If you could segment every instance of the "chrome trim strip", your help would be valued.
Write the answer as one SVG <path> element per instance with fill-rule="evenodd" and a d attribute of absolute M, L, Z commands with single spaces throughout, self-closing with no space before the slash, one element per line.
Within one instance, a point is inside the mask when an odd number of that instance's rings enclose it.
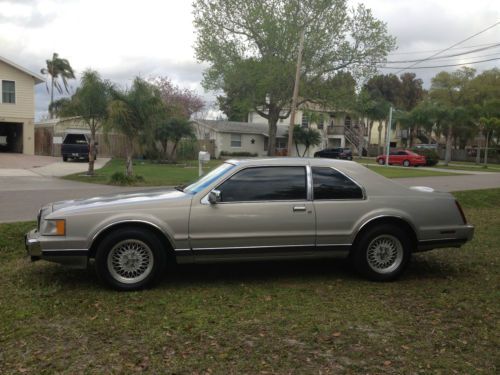
<path fill-rule="evenodd" d="M 230 247 L 226 247 L 204 248 L 193 248 L 194 251 L 213 250 L 230 250 L 247 249 L 251 249 L 272 248 L 281 248 L 298 247 L 296 248 L 305 247 L 315 247 L 315 245 L 313 244 L 305 244 L 303 245 L 285 245 L 263 246 L 252 246 Z"/>
<path fill-rule="evenodd" d="M 417 242 L 422 243 L 436 241 L 452 241 L 459 240 L 461 239 L 455 237 L 453 238 L 438 238 L 432 239 L 420 240 Z"/>
<path fill-rule="evenodd" d="M 191 251 L 191 249 L 187 248 L 185 249 L 174 249 L 175 252 L 182 252 Z"/>
<path fill-rule="evenodd" d="M 74 252 L 81 251 L 88 251 L 88 249 L 43 249 L 43 252 L 52 252 L 69 251 L 76 251 Z"/>
<path fill-rule="evenodd" d="M 310 165 L 306 165 L 306 174 L 307 192 L 307 196 L 306 196 L 308 201 L 312 201 L 313 199 L 313 184 L 312 169 Z"/>
<path fill-rule="evenodd" d="M 316 247 L 333 247 L 348 246 L 352 246 L 352 244 L 317 244 Z"/>
<path fill-rule="evenodd" d="M 356 235 L 368 224 L 373 221 L 377 219 L 384 218 L 394 218 L 399 219 L 407 223 L 413 230 L 416 236 L 418 235 L 417 231 L 415 229 L 414 225 L 410 222 L 402 217 L 397 215 L 378 215 L 372 218 L 371 218 L 362 224 L 358 229 L 356 233 Z"/>

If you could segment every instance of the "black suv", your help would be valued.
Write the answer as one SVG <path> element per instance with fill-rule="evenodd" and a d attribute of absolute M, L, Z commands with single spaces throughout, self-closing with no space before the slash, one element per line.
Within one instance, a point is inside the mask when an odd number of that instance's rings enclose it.
<path fill-rule="evenodd" d="M 315 153 L 314 152 L 314 157 L 325 158 L 341 159 L 352 160 L 352 151 L 348 148 L 331 148 L 327 149 L 324 149 Z"/>

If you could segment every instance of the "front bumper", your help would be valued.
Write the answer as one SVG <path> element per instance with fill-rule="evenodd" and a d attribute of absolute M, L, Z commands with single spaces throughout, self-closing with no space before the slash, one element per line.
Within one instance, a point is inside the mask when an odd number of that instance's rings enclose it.
<path fill-rule="evenodd" d="M 86 269 L 88 262 L 88 250 L 84 249 L 74 249 L 70 250 L 60 249 L 42 249 L 40 238 L 40 234 L 35 228 L 29 232 L 25 234 L 25 247 L 28 255 L 33 262 L 41 259 L 52 262 L 58 263 L 74 269 Z"/>
<path fill-rule="evenodd" d="M 39 239 L 39 232 L 35 229 L 34 229 L 29 232 L 25 234 L 25 246 L 28 256 L 32 259 L 30 260 L 35 261 L 41 259 L 42 255 L 42 251 L 41 246 Z"/>

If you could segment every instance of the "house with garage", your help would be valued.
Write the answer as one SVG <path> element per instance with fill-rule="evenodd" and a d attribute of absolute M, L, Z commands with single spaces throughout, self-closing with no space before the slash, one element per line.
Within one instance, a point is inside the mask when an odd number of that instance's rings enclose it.
<path fill-rule="evenodd" d="M 34 129 L 35 107 L 35 96 L 34 91 L 35 85 L 44 82 L 44 78 L 37 74 L 1 56 L 0 57 L 0 86 L 1 91 L 0 100 L 0 152 L 34 154 Z"/>

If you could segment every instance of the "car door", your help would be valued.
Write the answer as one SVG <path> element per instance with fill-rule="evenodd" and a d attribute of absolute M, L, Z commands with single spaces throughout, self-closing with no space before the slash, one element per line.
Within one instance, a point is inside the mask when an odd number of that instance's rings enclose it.
<path fill-rule="evenodd" d="M 313 198 L 314 209 L 315 207 L 317 232 L 316 241 L 317 251 L 335 253 L 345 253 L 351 247 L 355 225 L 366 212 L 367 208 L 367 202 L 365 195 L 364 189 L 348 176 L 331 167 L 316 167 L 312 166 Z"/>
<path fill-rule="evenodd" d="M 403 164 L 404 161 L 410 159 L 410 157 L 406 151 L 398 151 L 398 164 Z"/>
<path fill-rule="evenodd" d="M 190 227 L 189 232 L 190 244 L 196 261 L 204 261 L 212 259 L 241 258 L 267 258 L 279 256 L 301 256 L 313 252 L 315 241 L 315 217 L 313 204 L 308 198 L 308 190 L 305 166 L 261 166 L 243 168 L 216 187 L 220 194 L 221 201 L 215 204 L 210 204 L 206 196 L 199 201 L 193 200 L 190 216 Z"/>

